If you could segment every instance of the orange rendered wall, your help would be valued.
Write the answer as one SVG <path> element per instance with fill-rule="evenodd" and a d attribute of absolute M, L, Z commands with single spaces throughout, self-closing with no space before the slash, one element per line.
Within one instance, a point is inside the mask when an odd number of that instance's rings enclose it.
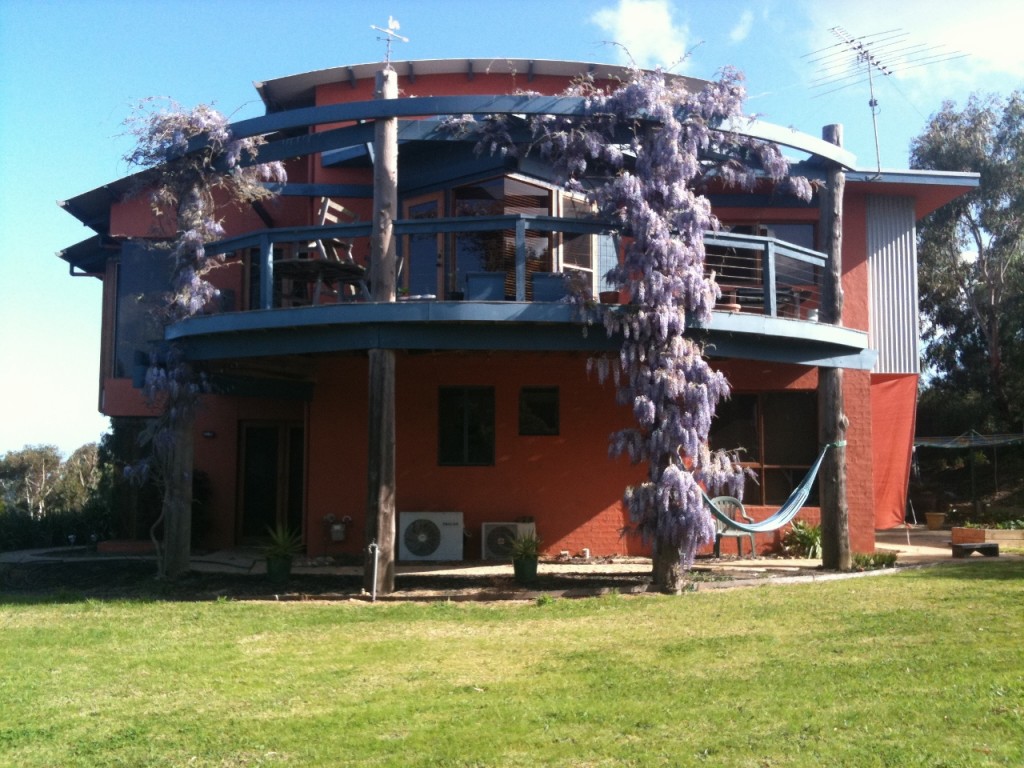
<path fill-rule="evenodd" d="M 870 321 L 869 292 L 868 250 L 866 236 L 866 198 L 862 195 L 855 195 L 845 198 L 843 216 L 843 235 L 842 252 L 843 256 L 842 283 L 844 296 L 842 324 L 845 327 L 868 331 Z"/>

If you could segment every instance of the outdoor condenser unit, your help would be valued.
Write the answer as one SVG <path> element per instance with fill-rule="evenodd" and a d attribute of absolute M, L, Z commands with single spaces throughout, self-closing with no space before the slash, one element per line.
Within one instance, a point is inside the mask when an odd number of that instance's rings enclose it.
<path fill-rule="evenodd" d="M 487 560 L 503 560 L 508 561 L 511 557 L 512 542 L 518 535 L 535 534 L 535 526 L 534 522 L 492 522 L 483 524 L 481 533 L 482 559 Z"/>
<path fill-rule="evenodd" d="M 457 561 L 463 559 L 463 512 L 426 512 L 399 512 L 398 546 L 399 559 L 406 561 Z"/>

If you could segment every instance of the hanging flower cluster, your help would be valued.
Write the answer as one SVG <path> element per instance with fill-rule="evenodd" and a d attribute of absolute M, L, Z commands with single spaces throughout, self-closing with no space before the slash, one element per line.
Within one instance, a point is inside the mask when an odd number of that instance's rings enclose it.
<path fill-rule="evenodd" d="M 154 100 L 145 100 L 127 122 L 128 133 L 136 138 L 135 148 L 124 158 L 131 165 L 145 170 L 139 181 L 148 192 L 152 211 L 156 217 L 174 216 L 176 236 L 167 246 L 172 264 L 171 283 L 162 312 L 162 321 L 168 325 L 206 311 L 219 292 L 206 276 L 223 261 L 224 255 L 206 253 L 206 243 L 222 238 L 225 232 L 217 215 L 217 203 L 250 203 L 271 196 L 267 183 L 284 183 L 287 175 L 281 162 L 256 163 L 258 150 L 265 141 L 262 137 L 233 139 L 227 118 L 209 105 L 200 105 L 190 110 L 170 101 L 161 106 Z M 169 449 L 173 425 L 190 418 L 205 383 L 200 373 L 194 371 L 178 348 L 173 347 L 154 353 L 143 390 L 150 401 L 162 403 L 163 410 L 151 438 L 157 456 Z"/>
<path fill-rule="evenodd" d="M 229 202 L 246 203 L 270 197 L 267 182 L 284 183 L 287 175 L 281 162 L 255 164 L 258 148 L 266 141 L 261 137 L 233 139 L 227 117 L 206 104 L 187 110 L 172 101 L 160 109 L 152 99 L 140 104 L 134 116 L 127 121 L 129 133 L 137 138 L 135 148 L 124 158 L 130 165 L 154 171 L 154 182 L 150 188 L 151 207 L 156 216 L 175 215 L 177 236 L 170 246 L 173 260 L 172 287 L 167 301 L 168 323 L 201 313 L 218 293 L 205 276 L 223 260 L 223 255 L 207 256 L 204 245 L 222 237 L 224 232 L 216 213 L 215 195 L 222 191 Z M 150 176 L 144 176 L 144 183 L 150 183 Z"/>
<path fill-rule="evenodd" d="M 746 119 L 741 112 L 745 94 L 740 73 L 729 69 L 699 92 L 688 92 L 683 81 L 636 68 L 624 84 L 605 92 L 588 79 L 579 80 L 565 95 L 583 98 L 586 113 L 582 117 L 540 116 L 533 121 L 534 143 L 568 188 L 588 193 L 599 216 L 629 238 L 621 262 L 606 275 L 606 280 L 629 294 L 629 305 L 602 314 L 607 332 L 623 338 L 615 371 L 618 401 L 631 407 L 636 425 L 611 435 L 610 454 L 648 465 L 648 480 L 627 490 L 624 497 L 636 532 L 661 551 L 678 550 L 683 565 L 690 565 L 697 549 L 715 538 L 713 521 L 703 506 L 701 487 L 741 495 L 744 471 L 728 455 L 708 449 L 708 435 L 717 404 L 730 393 L 726 377 L 710 368 L 699 344 L 686 334 L 688 324 L 706 324 L 720 292 L 712 275 L 705 275 L 703 232 L 719 228 L 705 193 L 711 188 L 751 190 L 765 182 L 802 199 L 810 199 L 812 189 L 805 179 L 789 179 L 789 164 L 777 146 L 728 130 Z M 502 116 L 490 116 L 481 123 L 482 149 L 491 149 Z M 606 360 L 596 361 L 602 379 L 610 370 Z M 469 130 L 464 119 L 458 130 Z"/>

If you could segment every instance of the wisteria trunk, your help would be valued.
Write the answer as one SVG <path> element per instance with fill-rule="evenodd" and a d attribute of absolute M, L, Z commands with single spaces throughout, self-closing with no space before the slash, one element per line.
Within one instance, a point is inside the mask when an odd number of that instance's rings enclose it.
<path fill-rule="evenodd" d="M 685 571 L 678 550 L 671 547 L 663 547 L 656 544 L 654 549 L 652 561 L 652 580 L 656 589 L 665 594 L 679 594 L 683 591 Z"/>
<path fill-rule="evenodd" d="M 193 427 L 194 419 L 190 416 L 182 416 L 173 425 L 173 441 L 164 459 L 164 471 L 165 485 L 163 501 L 164 541 L 160 571 L 163 577 L 171 580 L 181 577 L 190 570 L 191 523 L 193 476 Z"/>

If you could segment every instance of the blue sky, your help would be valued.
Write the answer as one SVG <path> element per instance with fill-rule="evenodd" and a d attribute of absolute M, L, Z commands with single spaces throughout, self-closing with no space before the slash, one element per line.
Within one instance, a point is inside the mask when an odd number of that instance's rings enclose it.
<path fill-rule="evenodd" d="M 620 63 L 624 46 L 641 66 L 664 65 L 693 77 L 710 78 L 725 64 L 740 68 L 747 76 L 749 112 L 817 136 L 825 123 L 845 125 L 846 144 L 863 167 L 875 167 L 875 147 L 867 82 L 863 72 L 841 91 L 814 82 L 833 73 L 813 52 L 842 52 L 830 29 L 839 25 L 856 38 L 900 30 L 909 45 L 920 45 L 944 59 L 958 52 L 963 57 L 914 68 L 895 55 L 886 60 L 895 73 L 874 80 L 882 168 L 906 168 L 909 143 L 946 98 L 962 103 L 973 90 L 1006 94 L 1024 85 L 1024 50 L 1017 41 L 1018 0 L 852 0 L 844 4 L 797 0 L 674 2 L 670 0 L 474 0 L 333 0 L 0 0 L 0 347 L 0 454 L 30 444 L 53 443 L 66 453 L 101 436 L 107 424 L 97 411 L 101 282 L 90 278 L 71 278 L 56 252 L 92 234 L 55 204 L 126 174 L 122 157 L 131 147 L 121 125 L 136 101 L 149 96 L 168 96 L 187 106 L 208 102 L 238 119 L 263 113 L 252 82 L 347 64 L 381 61 L 385 48 L 370 27 L 396 17 L 409 43 L 395 43 L 394 60 L 467 57 L 557 59 Z"/>

